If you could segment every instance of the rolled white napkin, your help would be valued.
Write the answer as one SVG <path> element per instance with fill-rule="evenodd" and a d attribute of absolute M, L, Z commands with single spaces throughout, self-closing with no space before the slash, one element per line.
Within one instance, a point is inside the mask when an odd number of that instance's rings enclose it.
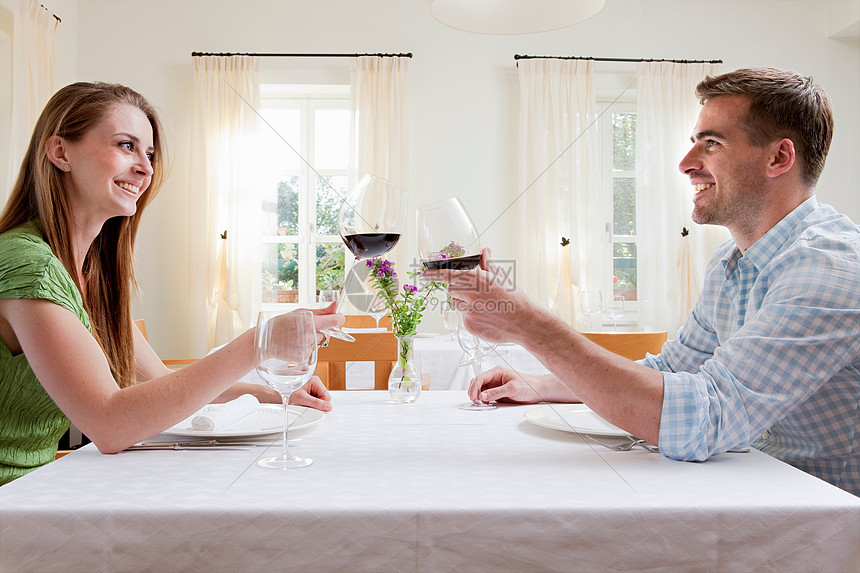
<path fill-rule="evenodd" d="M 250 394 L 244 394 L 228 403 L 206 406 L 191 417 L 191 426 L 193 430 L 204 431 L 212 431 L 221 429 L 259 411 L 260 405 L 256 397 Z"/>

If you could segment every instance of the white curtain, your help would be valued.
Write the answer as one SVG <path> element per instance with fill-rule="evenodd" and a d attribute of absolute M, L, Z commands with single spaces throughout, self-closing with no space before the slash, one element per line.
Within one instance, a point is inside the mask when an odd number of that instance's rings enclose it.
<path fill-rule="evenodd" d="M 12 46 L 11 113 L 11 128 L 8 178 L 0 193 L 0 205 L 5 204 L 15 180 L 35 124 L 43 108 L 55 90 L 55 52 L 54 39 L 59 21 L 35 0 L 17 0 L 14 10 Z"/>
<path fill-rule="evenodd" d="M 705 76 L 718 74 L 718 65 L 701 63 L 643 62 L 637 66 L 637 121 L 636 130 L 637 228 L 639 239 L 639 292 L 640 324 L 647 330 L 668 330 L 671 336 L 683 323 L 698 296 L 701 287 L 705 265 L 716 247 L 729 237 L 724 228 L 696 225 L 691 218 L 693 192 L 688 178 L 679 171 L 678 165 L 691 146 L 690 139 L 701 107 L 695 95 L 695 87 Z"/>
<path fill-rule="evenodd" d="M 593 81 L 593 60 L 530 59 L 518 61 L 520 93 L 520 164 L 518 186 L 522 203 L 520 225 L 522 241 L 517 262 L 516 279 L 535 302 L 548 309 L 572 326 L 578 318 L 578 291 L 589 284 L 588 265 L 600 259 L 602 246 L 588 240 L 590 225 L 600 224 L 596 202 L 589 197 L 598 187 L 597 132 L 595 128 L 596 108 Z M 562 236 L 571 242 L 562 247 Z"/>
<path fill-rule="evenodd" d="M 361 56 L 353 59 L 351 66 L 351 95 L 355 126 L 356 156 L 356 183 L 366 172 L 378 176 L 409 189 L 409 108 L 409 81 L 410 58 L 398 57 Z M 385 257 L 393 261 L 405 278 L 402 241 Z M 412 220 L 407 219 L 405 235 L 412 224 Z"/>
<path fill-rule="evenodd" d="M 252 284 L 254 261 L 259 249 L 259 231 L 253 232 L 259 222 L 258 203 L 255 194 L 252 151 L 259 107 L 259 60 L 250 56 L 194 57 L 195 95 L 190 163 L 191 167 L 189 203 L 190 266 L 189 281 L 195 307 L 192 313 L 192 348 L 194 355 L 203 355 L 212 347 L 226 343 L 251 326 L 256 320 L 250 313 L 255 299 Z"/>
<path fill-rule="evenodd" d="M 356 125 L 357 158 L 356 163 L 358 177 L 370 173 L 404 186 L 408 188 L 408 84 L 410 59 L 405 57 L 361 56 L 353 59 L 351 69 L 351 89 L 353 109 Z"/>

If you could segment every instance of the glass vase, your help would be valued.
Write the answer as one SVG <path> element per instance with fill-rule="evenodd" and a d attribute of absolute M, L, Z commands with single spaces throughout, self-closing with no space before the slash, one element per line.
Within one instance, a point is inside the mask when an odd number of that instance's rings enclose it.
<path fill-rule="evenodd" d="M 421 393 L 421 377 L 413 362 L 414 344 L 414 335 L 397 336 L 398 346 L 398 359 L 389 377 L 388 387 L 390 395 L 393 401 L 399 403 L 413 403 Z"/>

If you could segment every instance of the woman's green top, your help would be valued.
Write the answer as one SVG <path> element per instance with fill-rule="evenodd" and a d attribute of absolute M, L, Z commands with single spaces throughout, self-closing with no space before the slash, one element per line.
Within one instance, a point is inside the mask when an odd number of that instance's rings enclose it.
<path fill-rule="evenodd" d="M 58 441 L 69 427 L 70 422 L 45 391 L 30 366 L 24 354 L 13 355 L 4 341 L 0 340 L 0 486 L 53 460 L 56 454 Z M 89 317 L 85 311 L 81 295 L 68 272 L 43 238 L 38 221 L 35 220 L 0 235 L 0 299 L 43 299 L 51 301 L 74 313 L 87 329 L 91 331 Z M 58 348 L 56 352 L 61 353 L 64 349 Z"/>

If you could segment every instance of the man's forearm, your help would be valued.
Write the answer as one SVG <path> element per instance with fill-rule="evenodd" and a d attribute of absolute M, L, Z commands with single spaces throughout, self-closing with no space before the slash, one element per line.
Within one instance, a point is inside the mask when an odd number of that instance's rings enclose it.
<path fill-rule="evenodd" d="M 636 436 L 653 443 L 658 444 L 663 392 L 663 380 L 662 373 L 614 354 L 596 345 L 547 312 L 534 308 L 520 322 L 521 328 L 516 341 L 536 356 L 569 391 L 566 396 L 573 394 L 607 420 Z"/>

